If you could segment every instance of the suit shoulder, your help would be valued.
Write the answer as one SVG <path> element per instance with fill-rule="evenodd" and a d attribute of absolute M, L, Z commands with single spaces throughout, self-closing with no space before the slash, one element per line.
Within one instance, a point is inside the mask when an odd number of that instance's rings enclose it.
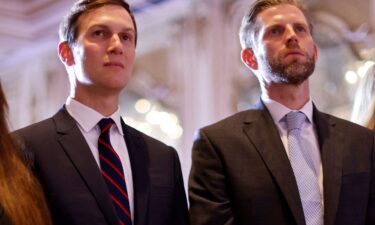
<path fill-rule="evenodd" d="M 42 135 L 50 134 L 52 130 L 55 126 L 52 118 L 49 118 L 33 124 L 32 124 L 14 131 L 13 134 L 17 135 L 15 136 L 28 137 L 36 137 Z"/>
<path fill-rule="evenodd" d="M 333 124 L 339 129 L 344 132 L 346 131 L 352 134 L 355 133 L 360 133 L 364 134 L 373 135 L 373 131 L 372 131 L 367 128 L 352 122 L 344 119 L 339 118 L 335 116 L 325 113 L 320 112 L 322 113 L 320 114 Z"/>
<path fill-rule="evenodd" d="M 243 111 L 239 112 L 238 112 L 225 118 L 214 123 L 206 126 L 200 129 L 200 130 L 204 131 L 208 131 L 208 132 L 217 130 L 228 131 L 242 127 L 243 122 L 247 121 L 249 117 L 250 118 L 254 118 L 258 117 L 263 110 L 251 109 Z"/>

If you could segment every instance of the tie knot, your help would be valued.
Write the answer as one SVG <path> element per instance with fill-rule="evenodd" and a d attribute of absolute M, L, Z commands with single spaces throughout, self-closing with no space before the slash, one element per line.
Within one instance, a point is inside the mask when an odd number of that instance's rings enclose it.
<path fill-rule="evenodd" d="M 300 129 L 302 125 L 305 120 L 306 117 L 304 113 L 297 111 L 299 112 L 290 112 L 286 115 L 286 119 L 288 131 L 290 131 L 294 129 Z"/>
<path fill-rule="evenodd" d="M 112 125 L 114 123 L 112 119 L 110 118 L 105 118 L 101 119 L 98 123 L 98 124 L 102 133 L 108 130 L 109 130 L 109 129 Z"/>

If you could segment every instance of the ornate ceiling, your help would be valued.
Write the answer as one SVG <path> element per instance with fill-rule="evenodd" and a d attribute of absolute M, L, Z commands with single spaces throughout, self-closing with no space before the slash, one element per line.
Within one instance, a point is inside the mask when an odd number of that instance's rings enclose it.
<path fill-rule="evenodd" d="M 52 38 L 57 39 L 57 33 L 58 25 L 64 15 L 76 0 L 0 0 L 0 61 L 13 53 L 22 47 L 31 45 L 35 43 L 39 43 Z M 137 23 L 140 24 L 139 28 L 141 31 L 143 27 L 157 23 L 179 14 L 183 14 L 186 9 L 186 4 L 191 0 L 128 0 L 128 1 L 136 15 Z M 139 22 L 144 19 L 148 19 L 146 23 Z M 153 20 L 148 20 L 152 16 Z"/>
<path fill-rule="evenodd" d="M 15 50 L 42 40 L 57 36 L 57 28 L 60 21 L 65 13 L 76 0 L 0 0 L 0 60 L 10 54 Z M 375 4 L 375 0 L 362 0 L 358 1 L 348 0 L 304 0 L 310 9 L 317 10 L 326 11 L 340 17 L 352 31 L 356 30 L 365 23 L 371 28 L 374 27 L 375 21 Z M 155 24 L 155 19 L 159 21 L 166 20 L 171 17 L 175 16 L 179 13 L 187 13 L 187 5 L 195 0 L 128 0 L 134 11 L 140 28 L 145 27 L 149 27 Z M 155 15 L 149 21 L 149 14 Z M 225 0 L 231 2 L 241 0 Z M 142 22 L 142 18 L 146 19 Z M 338 3 L 340 7 L 337 7 Z"/>
<path fill-rule="evenodd" d="M 73 0 L 55 1 L 57 0 L 2 0 L 0 7 L 0 57 L 5 54 L 9 53 L 13 48 L 17 48 L 34 41 L 36 37 L 40 37 L 45 35 L 49 35 L 56 31 L 55 25 L 56 25 L 63 15 L 63 12 L 72 4 Z"/>

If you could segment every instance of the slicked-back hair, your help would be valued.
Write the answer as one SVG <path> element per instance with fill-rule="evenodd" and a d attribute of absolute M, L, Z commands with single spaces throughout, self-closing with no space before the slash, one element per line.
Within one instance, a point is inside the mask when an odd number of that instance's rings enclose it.
<path fill-rule="evenodd" d="M 285 4 L 288 4 L 296 7 L 301 10 L 305 17 L 309 25 L 310 33 L 312 33 L 313 27 L 306 15 L 306 11 L 304 5 L 298 0 L 256 0 L 251 6 L 243 18 L 240 29 L 239 34 L 241 46 L 243 49 L 248 48 L 252 48 L 253 43 L 253 37 L 256 30 L 255 24 L 257 16 L 263 11 L 274 6 Z"/>
<path fill-rule="evenodd" d="M 60 41 L 66 41 L 71 47 L 75 43 L 78 35 L 79 24 L 78 23 L 79 18 L 84 14 L 92 10 L 108 5 L 117 5 L 123 7 L 129 14 L 132 20 L 135 31 L 135 46 L 137 43 L 137 28 L 134 16 L 132 12 L 128 3 L 123 0 L 78 0 L 72 7 L 68 13 L 64 18 L 60 24 L 59 33 Z"/>

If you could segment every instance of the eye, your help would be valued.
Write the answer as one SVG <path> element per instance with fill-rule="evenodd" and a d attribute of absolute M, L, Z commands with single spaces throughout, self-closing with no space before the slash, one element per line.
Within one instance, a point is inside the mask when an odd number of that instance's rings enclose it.
<path fill-rule="evenodd" d="M 281 34 L 282 34 L 283 30 L 281 27 L 277 26 L 278 27 L 272 27 L 268 32 L 269 35 L 272 36 L 277 36 Z"/>
<path fill-rule="evenodd" d="M 122 40 L 125 40 L 126 41 L 130 39 L 129 35 L 125 34 L 121 35 Z"/>
<path fill-rule="evenodd" d="M 127 33 L 124 33 L 119 35 L 122 41 L 132 41 L 133 40 L 133 36 L 131 34 Z"/>
<path fill-rule="evenodd" d="M 306 33 L 307 32 L 307 28 L 304 26 L 296 26 L 295 29 L 296 32 L 299 33 Z"/>
<path fill-rule="evenodd" d="M 107 33 L 103 30 L 95 30 L 94 32 L 93 30 L 93 34 L 92 32 L 93 36 L 98 37 L 104 37 L 106 34 Z"/>

